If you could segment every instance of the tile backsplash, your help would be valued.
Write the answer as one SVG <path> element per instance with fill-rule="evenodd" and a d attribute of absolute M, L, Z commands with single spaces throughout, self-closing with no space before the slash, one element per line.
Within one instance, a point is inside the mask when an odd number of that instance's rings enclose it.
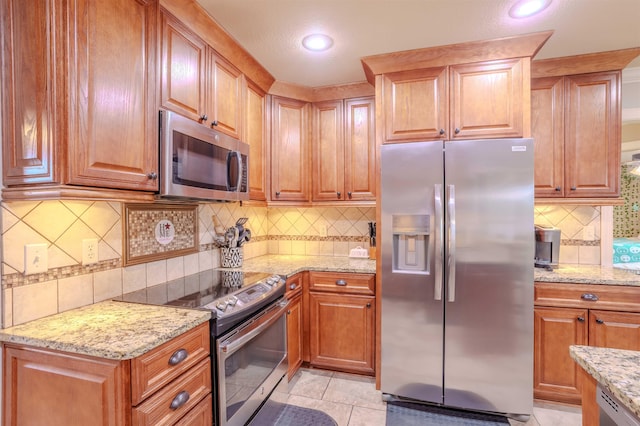
<path fill-rule="evenodd" d="M 1 204 L 2 217 L 2 269 L 3 327 L 19 324 L 30 320 L 119 296 L 125 293 L 220 266 L 220 253 L 214 242 L 214 215 L 225 229 L 232 226 L 240 216 L 250 218 L 244 226 L 252 230 L 252 239 L 243 248 L 245 259 L 267 254 L 305 254 L 309 255 L 346 256 L 351 248 L 358 246 L 368 247 L 367 222 L 375 220 L 375 208 L 274 208 L 242 206 L 238 203 L 221 203 L 199 204 L 197 208 L 199 248 L 198 253 L 136 265 L 122 267 L 123 245 L 123 204 L 118 202 L 92 201 L 44 201 L 40 202 L 5 202 Z M 48 269 L 46 273 L 24 275 L 24 244 L 45 243 L 48 247 Z M 82 239 L 94 238 L 98 240 L 98 264 L 82 265 Z"/>
<path fill-rule="evenodd" d="M 629 173 L 631 167 L 623 164 L 621 174 L 621 197 L 625 200 L 625 204 L 621 206 L 615 206 L 613 209 L 613 235 L 615 238 L 624 237 L 638 237 L 640 234 L 640 176 Z"/>

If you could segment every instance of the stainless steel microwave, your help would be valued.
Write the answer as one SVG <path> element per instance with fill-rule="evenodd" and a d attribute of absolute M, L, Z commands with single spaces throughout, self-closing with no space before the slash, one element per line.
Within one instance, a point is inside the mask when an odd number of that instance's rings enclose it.
<path fill-rule="evenodd" d="M 248 177 L 249 157 L 249 145 L 216 130 L 175 113 L 162 110 L 160 114 L 160 198 L 179 199 L 234 201 L 249 199 Z"/>

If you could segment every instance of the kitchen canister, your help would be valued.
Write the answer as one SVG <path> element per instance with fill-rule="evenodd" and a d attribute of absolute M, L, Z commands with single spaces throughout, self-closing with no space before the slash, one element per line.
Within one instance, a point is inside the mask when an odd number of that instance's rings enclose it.
<path fill-rule="evenodd" d="M 221 249 L 221 266 L 225 268 L 234 268 L 241 267 L 243 262 L 243 254 L 242 247 L 235 247 L 231 248 L 223 247 Z"/>

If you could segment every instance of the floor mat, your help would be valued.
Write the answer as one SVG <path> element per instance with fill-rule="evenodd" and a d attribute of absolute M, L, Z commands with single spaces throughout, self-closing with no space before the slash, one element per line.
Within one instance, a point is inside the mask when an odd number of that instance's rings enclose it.
<path fill-rule="evenodd" d="M 331 416 L 323 412 L 317 410 L 280 403 L 270 400 L 268 400 L 249 423 L 250 426 L 338 426 Z"/>
<path fill-rule="evenodd" d="M 501 416 L 482 413 L 477 413 L 455 410 L 441 407 L 405 402 L 396 401 L 387 403 L 387 409 L 386 426 L 424 426 L 428 425 L 467 426 L 498 426 L 509 425 L 508 419 Z"/>

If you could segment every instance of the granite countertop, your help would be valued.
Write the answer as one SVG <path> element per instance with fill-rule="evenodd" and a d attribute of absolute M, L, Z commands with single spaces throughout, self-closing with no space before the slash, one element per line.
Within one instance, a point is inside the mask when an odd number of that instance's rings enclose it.
<path fill-rule="evenodd" d="M 640 275 L 633 271 L 597 265 L 581 265 L 563 264 L 552 271 L 548 271 L 542 268 L 534 268 L 534 280 L 538 282 L 549 282 L 595 284 L 640 286 Z"/>
<path fill-rule="evenodd" d="M 244 260 L 242 267 L 237 269 L 246 272 L 263 272 L 283 275 L 287 277 L 291 276 L 299 272 L 308 271 L 342 272 L 355 273 L 376 273 L 376 261 L 365 258 L 359 258 L 324 256 L 282 255 L 266 255 L 258 257 Z"/>
<path fill-rule="evenodd" d="M 68 311 L 9 328 L 0 330 L 0 341 L 53 349 L 114 360 L 121 360 L 135 358 L 209 320 L 211 315 L 210 311 L 163 306 L 157 306 L 115 301 L 107 301 Z"/>
<path fill-rule="evenodd" d="M 597 382 L 604 386 L 630 410 L 640 418 L 640 352 L 636 351 L 584 346 L 570 346 L 570 355 L 585 371 L 595 378 Z"/>

